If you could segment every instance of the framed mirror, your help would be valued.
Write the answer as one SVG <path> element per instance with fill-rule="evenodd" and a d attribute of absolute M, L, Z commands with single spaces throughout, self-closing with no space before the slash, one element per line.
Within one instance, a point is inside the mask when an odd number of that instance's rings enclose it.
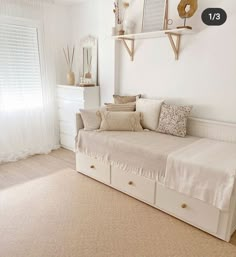
<path fill-rule="evenodd" d="M 79 57 L 80 63 L 80 86 L 96 86 L 97 84 L 97 40 L 95 37 L 89 36 L 81 40 L 80 45 L 80 59 Z"/>

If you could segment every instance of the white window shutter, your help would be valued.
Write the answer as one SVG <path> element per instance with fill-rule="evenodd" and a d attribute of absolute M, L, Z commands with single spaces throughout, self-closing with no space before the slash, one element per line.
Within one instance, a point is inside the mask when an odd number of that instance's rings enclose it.
<path fill-rule="evenodd" d="M 38 29 L 35 27 L 6 23 L 0 23 L 0 111 L 8 110 L 7 111 L 24 109 L 41 108 L 43 105 L 40 60 L 38 36 Z"/>

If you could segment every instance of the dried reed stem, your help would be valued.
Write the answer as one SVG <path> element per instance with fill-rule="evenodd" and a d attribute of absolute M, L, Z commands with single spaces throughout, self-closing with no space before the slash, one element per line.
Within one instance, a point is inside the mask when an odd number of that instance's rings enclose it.
<path fill-rule="evenodd" d="M 64 47 L 63 50 L 64 56 L 67 64 L 67 68 L 69 69 L 70 72 L 72 69 L 74 59 L 75 47 L 76 46 L 73 46 L 72 55 L 70 55 L 70 51 L 68 45 L 66 49 Z"/>

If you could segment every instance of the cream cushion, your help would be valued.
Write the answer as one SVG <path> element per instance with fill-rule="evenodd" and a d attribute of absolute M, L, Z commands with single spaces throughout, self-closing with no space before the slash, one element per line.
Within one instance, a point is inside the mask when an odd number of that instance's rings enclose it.
<path fill-rule="evenodd" d="M 140 123 L 141 118 L 141 114 L 138 112 L 114 112 L 104 111 L 106 112 L 101 112 L 101 116 L 102 120 L 100 128 L 100 130 L 109 131 L 143 131 L 143 129 Z"/>
<path fill-rule="evenodd" d="M 121 104 L 115 104 L 109 103 L 104 105 L 106 105 L 106 110 L 109 111 L 114 111 L 118 112 L 116 111 L 130 112 L 135 111 L 136 107 L 136 103 L 134 102 L 129 102 L 131 103 Z"/>
<path fill-rule="evenodd" d="M 148 129 L 155 131 L 157 129 L 158 125 L 159 118 L 161 107 L 162 104 L 164 100 L 145 99 L 138 99 L 136 102 L 136 111 L 141 113 L 142 115 L 141 124 L 143 128 Z"/>
<path fill-rule="evenodd" d="M 141 95 L 129 96 L 123 96 L 117 95 L 113 95 L 114 103 L 117 104 L 124 104 L 132 102 L 137 102 L 135 101 L 141 97 Z"/>
<path fill-rule="evenodd" d="M 101 117 L 99 109 L 89 110 L 80 109 L 80 111 L 82 119 L 84 126 L 84 130 L 89 131 L 96 130 L 100 128 L 101 121 Z"/>

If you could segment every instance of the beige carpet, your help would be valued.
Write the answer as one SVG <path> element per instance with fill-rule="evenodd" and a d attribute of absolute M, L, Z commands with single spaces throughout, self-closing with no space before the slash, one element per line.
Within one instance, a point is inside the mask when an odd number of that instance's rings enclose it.
<path fill-rule="evenodd" d="M 217 239 L 151 207 L 78 173 L 71 169 L 65 169 L 49 175 L 0 191 L 0 257 L 7 257 L 236 257 L 236 246 Z"/>

